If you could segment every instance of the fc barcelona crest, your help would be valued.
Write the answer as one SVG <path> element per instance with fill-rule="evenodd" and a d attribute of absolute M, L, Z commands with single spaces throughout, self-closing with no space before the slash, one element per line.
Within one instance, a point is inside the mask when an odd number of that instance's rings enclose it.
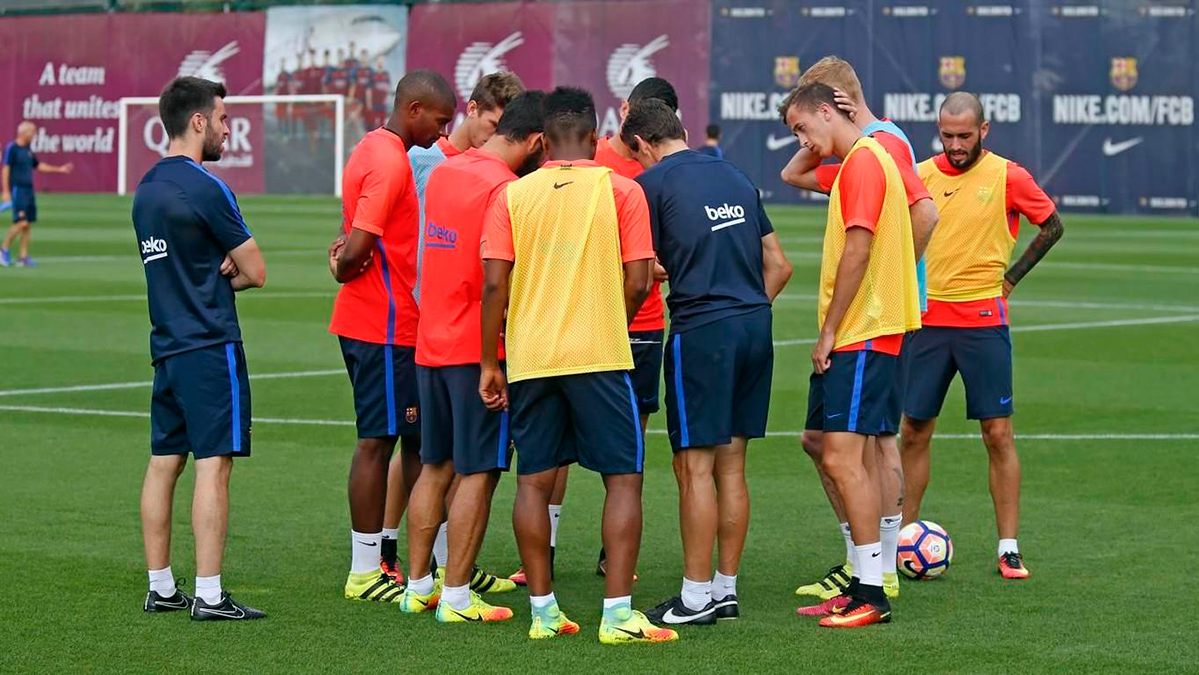
<path fill-rule="evenodd" d="M 418 406 L 407 407 L 405 418 L 406 422 L 410 424 L 416 423 L 418 418 Z"/>
<path fill-rule="evenodd" d="M 1112 57 L 1111 62 L 1110 79 L 1113 86 L 1117 89 L 1123 91 L 1127 91 L 1134 87 L 1138 80 L 1137 59 L 1132 57 Z"/>
<path fill-rule="evenodd" d="M 940 81 L 944 87 L 952 90 L 960 87 L 964 84 L 966 76 L 965 58 L 960 56 L 942 56 L 940 59 L 939 76 Z"/>
<path fill-rule="evenodd" d="M 775 58 L 774 75 L 776 84 L 783 88 L 788 89 L 794 88 L 798 83 L 801 76 L 799 58 L 794 56 L 780 56 Z"/>

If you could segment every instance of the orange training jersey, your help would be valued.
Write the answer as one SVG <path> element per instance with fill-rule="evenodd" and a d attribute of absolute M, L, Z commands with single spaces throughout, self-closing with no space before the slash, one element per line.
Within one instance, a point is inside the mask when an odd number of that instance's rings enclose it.
<path fill-rule="evenodd" d="M 336 298 L 329 331 L 337 335 L 370 343 L 415 346 L 419 314 L 412 292 L 416 271 L 416 250 L 419 222 L 418 204 L 411 168 L 404 144 L 398 136 L 384 127 L 367 134 L 353 150 L 343 174 L 343 227 L 347 236 L 355 228 L 378 236 L 371 263 L 364 272 L 342 286 Z"/>
<path fill-rule="evenodd" d="M 629 327 L 630 332 L 660 331 L 665 329 L 665 307 L 660 288 L 660 282 L 654 281 L 649 294 Z M 643 168 L 637 160 L 627 160 L 615 151 L 608 136 L 597 140 L 595 159 L 597 164 L 611 168 L 616 174 L 632 180 L 643 172 Z"/>
<path fill-rule="evenodd" d="M 922 320 L 925 326 L 958 327 L 980 327 L 1009 325 L 1007 302 L 1002 299 L 1003 277 L 1016 241 L 1021 213 L 1035 224 L 1043 223 L 1055 210 L 1055 205 L 1022 166 L 988 151 L 964 172 L 953 167 L 943 154 L 921 163 L 919 171 L 937 205 L 941 217 L 927 248 L 929 303 Z"/>
<path fill-rule="evenodd" d="M 422 299 L 415 358 L 418 365 L 434 367 L 479 363 L 481 356 L 480 330 L 482 289 L 484 280 L 480 250 L 483 225 L 493 201 L 507 183 L 518 178 L 498 156 L 478 149 L 469 149 L 464 153 L 451 157 L 434 169 L 429 179 L 425 197 L 425 234 L 421 277 Z"/>

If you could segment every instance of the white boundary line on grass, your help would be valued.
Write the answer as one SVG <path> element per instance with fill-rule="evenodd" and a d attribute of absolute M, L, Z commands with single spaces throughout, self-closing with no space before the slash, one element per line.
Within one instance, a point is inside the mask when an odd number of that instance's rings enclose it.
<path fill-rule="evenodd" d="M 38 388 L 0 391 L 0 396 L 16 396 L 38 394 L 71 393 L 127 389 L 149 387 L 153 385 L 153 381 L 139 381 L 134 382 Z M 249 380 L 286 379 L 334 375 L 347 373 L 344 369 L 332 369 L 328 370 L 320 370 L 276 373 L 254 374 L 249 376 Z"/>
<path fill-rule="evenodd" d="M 1096 434 L 1016 434 L 1016 440 L 1199 440 L 1199 433 L 1164 434 L 1160 433 L 1098 433 Z M 150 417 L 148 412 L 58 407 L 28 406 L 22 405 L 0 405 L 0 410 L 5 411 L 94 416 L 122 417 L 145 419 Z M 337 420 L 255 417 L 253 421 L 257 423 L 289 425 L 330 426 L 355 426 L 353 421 Z M 982 437 L 977 434 L 936 434 L 934 438 L 946 440 L 978 440 Z M 767 431 L 768 437 L 799 437 L 803 433 L 799 431 Z M 648 434 L 663 435 L 667 433 L 665 429 L 649 429 Z"/>
<path fill-rule="evenodd" d="M 79 302 L 83 303 L 125 301 L 146 301 L 146 294 L 140 294 L 83 296 L 57 296 L 0 298 L 0 305 L 32 305 Z M 239 302 L 246 299 L 284 299 L 301 298 L 334 297 L 336 291 L 299 291 L 295 292 L 270 292 L 243 294 L 238 297 Z"/>

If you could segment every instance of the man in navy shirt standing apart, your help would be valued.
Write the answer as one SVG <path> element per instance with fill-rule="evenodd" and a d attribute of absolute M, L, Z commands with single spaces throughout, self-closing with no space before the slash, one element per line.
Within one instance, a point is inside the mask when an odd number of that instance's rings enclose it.
<path fill-rule="evenodd" d="M 5 146 L 3 153 L 3 165 L 0 169 L 0 211 L 12 207 L 13 224 L 0 246 L 0 266 L 8 267 L 13 263 L 10 247 L 15 238 L 22 237 L 18 261 L 23 267 L 37 267 L 28 254 L 31 225 L 38 219 L 33 187 L 33 171 L 48 173 L 71 173 L 74 164 L 54 165 L 40 161 L 30 148 L 36 133 L 36 126 L 31 121 L 23 121 L 18 125 L 16 139 Z"/>
<path fill-rule="evenodd" d="M 151 456 L 141 495 L 141 515 L 150 586 L 143 608 L 147 613 L 189 609 L 193 620 L 237 620 L 263 618 L 266 614 L 236 602 L 221 587 L 220 573 L 228 524 L 228 487 L 233 457 L 249 457 L 251 428 L 250 389 L 233 293 L 265 284 L 266 271 L 262 255 L 240 212 L 235 198 L 226 185 L 200 163 L 219 160 L 228 133 L 223 84 L 193 77 L 179 77 L 166 86 L 159 99 L 160 117 L 170 140 L 167 155 L 148 171 L 137 188 L 132 212 L 140 256 L 144 266 L 151 324 L 150 349 L 155 372 L 151 405 Z M 177 590 L 169 562 L 173 493 L 190 451 L 195 458 L 195 481 L 192 514 L 196 555 L 196 599 Z"/>
<path fill-rule="evenodd" d="M 622 127 L 621 138 L 647 170 L 636 179 L 647 195 L 656 254 L 669 275 L 670 334 L 665 345 L 667 421 L 680 497 L 680 528 L 684 552 L 684 575 L 681 593 L 646 613 L 652 621 L 668 624 L 713 624 L 719 618 L 737 618 L 736 578 L 748 526 L 749 502 L 744 472 L 748 439 L 765 436 L 773 366 L 771 303 L 789 280 L 792 269 L 765 213 L 756 186 L 731 163 L 687 148 L 685 129 L 670 107 L 653 99 L 635 103 Z M 714 578 L 711 569 L 712 550 L 718 542 L 718 563 Z"/>

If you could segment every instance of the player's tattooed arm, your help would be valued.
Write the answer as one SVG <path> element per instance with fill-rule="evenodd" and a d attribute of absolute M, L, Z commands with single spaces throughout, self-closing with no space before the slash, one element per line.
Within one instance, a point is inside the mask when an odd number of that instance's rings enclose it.
<path fill-rule="evenodd" d="M 1057 211 L 1054 211 L 1046 220 L 1038 225 L 1040 232 L 1030 243 L 1022 255 L 1010 268 L 1004 275 L 1004 298 L 1008 295 L 1013 287 L 1043 258 L 1062 236 L 1064 232 L 1064 226 Z"/>

